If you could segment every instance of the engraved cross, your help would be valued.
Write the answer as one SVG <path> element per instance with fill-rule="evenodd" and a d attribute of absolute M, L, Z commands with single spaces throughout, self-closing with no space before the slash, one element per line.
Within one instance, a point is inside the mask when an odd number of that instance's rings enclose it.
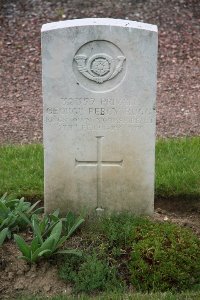
<path fill-rule="evenodd" d="M 101 202 L 102 198 L 102 166 L 113 167 L 122 167 L 123 161 L 124 160 L 116 161 L 103 161 L 102 158 L 102 139 L 105 137 L 101 136 L 97 136 L 97 160 L 95 161 L 80 161 L 76 159 L 75 160 L 75 167 L 81 166 L 92 167 L 97 167 L 97 209 L 95 210 L 102 210 L 102 208 L 98 205 L 101 205 L 102 201 Z"/>

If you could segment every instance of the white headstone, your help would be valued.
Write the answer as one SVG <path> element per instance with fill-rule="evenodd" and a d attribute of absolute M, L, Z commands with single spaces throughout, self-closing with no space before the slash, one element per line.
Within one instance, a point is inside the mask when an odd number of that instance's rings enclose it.
<path fill-rule="evenodd" d="M 43 97 L 44 101 L 44 141 L 45 163 L 45 208 L 48 213 L 59 207 L 63 213 L 69 210 L 79 211 L 86 209 L 99 212 L 106 211 L 131 211 L 137 214 L 153 214 L 154 200 L 155 117 L 156 83 L 157 46 L 157 27 L 153 25 L 124 20 L 104 19 L 79 19 L 46 24 L 42 28 Z"/>

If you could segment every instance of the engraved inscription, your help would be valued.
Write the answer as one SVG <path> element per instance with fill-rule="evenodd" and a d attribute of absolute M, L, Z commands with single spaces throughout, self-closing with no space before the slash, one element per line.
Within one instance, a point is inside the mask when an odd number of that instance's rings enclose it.
<path fill-rule="evenodd" d="M 122 71 L 123 65 L 125 58 L 124 56 L 118 56 L 115 58 L 111 57 L 111 56 L 104 53 L 98 53 L 88 58 L 85 54 L 80 55 L 76 55 L 74 58 L 77 63 L 78 70 L 86 77 L 89 79 L 94 81 L 98 83 L 102 83 L 115 77 L 118 73 Z"/>
<path fill-rule="evenodd" d="M 153 107 L 142 107 L 141 105 L 133 104 L 128 99 L 103 98 L 99 97 L 95 98 L 71 98 L 63 97 L 59 107 L 45 107 L 45 116 L 44 121 L 47 123 L 68 129 L 89 130 L 117 130 L 124 127 L 129 128 L 139 128 L 149 124 L 153 123 L 155 112 Z"/>
<path fill-rule="evenodd" d="M 96 167 L 97 169 L 97 209 L 99 208 L 103 208 L 101 207 L 102 193 L 102 166 L 113 167 L 122 167 L 123 161 L 124 160 L 116 161 L 103 161 L 102 158 L 102 139 L 105 137 L 101 136 L 96 136 L 97 140 L 97 160 L 95 161 L 80 161 L 76 159 L 75 160 L 75 167 L 81 166 L 92 167 Z"/>

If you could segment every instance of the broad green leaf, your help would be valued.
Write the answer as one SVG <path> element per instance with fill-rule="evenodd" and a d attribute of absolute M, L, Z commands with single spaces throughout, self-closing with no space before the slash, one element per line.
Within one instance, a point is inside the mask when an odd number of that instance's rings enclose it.
<path fill-rule="evenodd" d="M 69 238 L 66 236 L 65 236 L 61 237 L 61 238 L 57 244 L 56 248 L 58 248 Z"/>
<path fill-rule="evenodd" d="M 4 228 L 1 232 L 0 230 L 0 245 L 1 247 L 6 237 L 8 232 L 8 228 Z"/>
<path fill-rule="evenodd" d="M 7 200 L 5 203 L 6 206 L 12 209 L 15 209 L 16 204 L 20 201 L 17 199 L 13 199 L 15 200 Z"/>
<path fill-rule="evenodd" d="M 62 221 L 59 221 L 52 230 L 51 235 L 54 235 L 55 237 L 55 242 L 53 247 L 54 247 L 55 250 L 56 248 L 56 246 L 60 239 L 62 231 Z"/>
<path fill-rule="evenodd" d="M 27 212 L 30 207 L 30 203 L 25 202 L 22 208 L 21 207 L 21 211 L 27 213 Z"/>
<path fill-rule="evenodd" d="M 82 219 L 81 217 L 77 219 L 76 222 L 71 228 L 67 235 L 67 238 L 69 238 L 76 230 L 84 221 L 84 219 Z"/>
<path fill-rule="evenodd" d="M 51 232 L 51 234 L 55 234 L 60 236 L 62 231 L 62 221 L 59 221 L 53 228 Z"/>
<path fill-rule="evenodd" d="M 7 208 L 5 204 L 1 202 L 0 203 L 0 216 L 4 218 L 7 218 L 5 217 L 9 214 L 10 210 L 11 209 Z"/>
<path fill-rule="evenodd" d="M 25 203 L 24 202 L 24 198 L 21 198 L 19 201 L 19 202 L 16 208 L 17 210 L 22 211 L 23 208 Z"/>
<path fill-rule="evenodd" d="M 49 217 L 51 221 L 51 222 L 55 223 L 59 221 L 61 219 L 59 217 L 52 215 L 49 216 Z"/>
<path fill-rule="evenodd" d="M 51 254 L 52 252 L 53 251 L 46 249 L 48 250 L 44 250 L 39 253 L 38 256 L 39 257 L 43 256 L 43 255 L 48 253 Z"/>
<path fill-rule="evenodd" d="M 53 253 L 53 245 L 55 240 L 54 236 L 50 236 L 41 246 L 40 248 L 39 248 L 33 253 L 32 258 L 33 261 L 36 261 L 39 253 L 45 250 L 51 250 Z"/>
<path fill-rule="evenodd" d="M 14 234 L 14 239 L 17 244 L 20 251 L 22 252 L 23 256 L 30 258 L 31 258 L 31 250 L 30 248 L 26 243 L 23 238 L 19 236 L 16 234 Z"/>
<path fill-rule="evenodd" d="M 40 244 L 38 240 L 38 237 L 36 237 L 32 240 L 31 245 L 31 252 L 34 253 L 40 246 Z"/>
<path fill-rule="evenodd" d="M 60 219 L 54 216 L 53 219 L 55 218 L 55 220 L 50 220 L 50 216 L 46 218 L 48 219 L 47 220 L 46 229 L 43 235 L 46 236 L 50 235 L 49 234 L 56 225 L 60 220 Z M 52 215 L 51 216 L 52 218 Z"/>
<path fill-rule="evenodd" d="M 67 228 L 67 232 L 69 232 L 71 227 L 72 227 L 75 221 L 75 217 L 74 213 L 70 212 L 68 212 L 66 216 L 64 221 L 65 221 Z"/>
<path fill-rule="evenodd" d="M 6 217 L 8 218 L 5 218 L 1 225 L 1 228 L 7 227 L 11 228 L 15 223 L 17 218 L 17 216 L 12 215 L 14 214 L 10 214 Z"/>
<path fill-rule="evenodd" d="M 41 250 L 42 251 L 48 249 L 52 250 L 55 239 L 55 237 L 56 236 L 52 235 L 46 239 L 40 247 L 39 250 L 38 254 Z"/>
<path fill-rule="evenodd" d="M 15 224 L 17 220 L 18 216 L 16 215 L 12 215 L 14 214 L 10 215 L 9 222 L 9 227 L 10 227 L 17 225 Z"/>
<path fill-rule="evenodd" d="M 42 236 L 45 234 L 46 230 L 46 229 L 48 226 L 49 221 L 47 216 L 42 217 L 44 218 L 39 222 L 40 231 Z"/>
<path fill-rule="evenodd" d="M 10 218 L 5 218 L 1 224 L 0 227 L 0 229 L 8 226 L 9 222 L 8 223 L 9 219 Z"/>
<path fill-rule="evenodd" d="M 9 222 L 9 227 L 15 226 L 15 224 L 17 220 L 18 216 L 16 215 L 12 215 L 14 214 L 10 215 Z"/>
<path fill-rule="evenodd" d="M 4 220 L 0 215 L 0 229 L 2 226 L 3 228 L 2 223 Z"/>
<path fill-rule="evenodd" d="M 30 220 L 23 212 L 19 211 L 18 213 L 23 220 L 29 225 L 32 226 L 32 224 Z"/>
<path fill-rule="evenodd" d="M 60 212 L 60 209 L 59 208 L 55 210 L 51 215 L 52 216 L 58 217 Z"/>
<path fill-rule="evenodd" d="M 34 236 L 37 236 L 41 245 L 43 242 L 42 236 L 40 230 L 39 225 L 36 219 L 34 218 L 33 217 L 32 224 L 33 229 L 34 233 Z"/>
<path fill-rule="evenodd" d="M 67 221 L 70 222 L 75 220 L 75 214 L 70 211 L 69 211 L 66 216 Z"/>
<path fill-rule="evenodd" d="M 31 218 L 31 222 L 34 220 L 39 223 L 40 223 L 40 222 L 39 218 L 37 214 L 32 214 Z"/>

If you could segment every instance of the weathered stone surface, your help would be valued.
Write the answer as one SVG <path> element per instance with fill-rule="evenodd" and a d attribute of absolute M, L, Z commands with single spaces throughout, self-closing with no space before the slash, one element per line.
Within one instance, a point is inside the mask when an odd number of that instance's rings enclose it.
<path fill-rule="evenodd" d="M 48 212 L 59 207 L 63 213 L 69 210 L 80 211 L 86 209 L 90 211 L 120 211 L 124 210 L 131 211 L 137 214 L 152 214 L 154 204 L 154 167 L 155 145 L 155 110 L 156 88 L 157 36 L 157 27 L 153 25 L 124 20 L 102 19 L 84 19 L 65 21 L 43 25 L 42 30 L 43 91 L 44 103 L 44 140 L 45 162 L 45 207 Z"/>

